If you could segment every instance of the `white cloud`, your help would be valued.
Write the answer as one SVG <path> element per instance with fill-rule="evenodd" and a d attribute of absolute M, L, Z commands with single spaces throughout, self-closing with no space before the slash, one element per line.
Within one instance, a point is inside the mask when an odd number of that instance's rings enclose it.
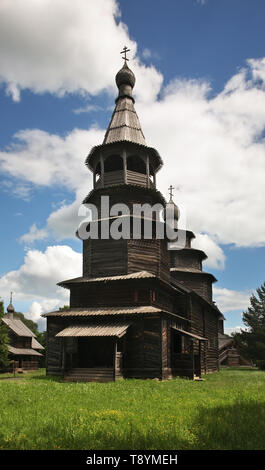
<path fill-rule="evenodd" d="M 87 104 L 86 106 L 72 110 L 76 114 L 87 113 L 94 112 L 102 110 L 102 108 L 96 105 L 91 104 Z"/>
<path fill-rule="evenodd" d="M 126 25 L 121 22 L 118 4 L 117 0 L 97 0 L 96 2 L 84 0 L 55 0 L 51 1 L 43 0 L 2 0 L 0 4 L 0 82 L 6 83 L 6 92 L 12 96 L 15 101 L 19 100 L 20 90 L 29 89 L 36 93 L 52 92 L 60 96 L 68 92 L 88 93 L 93 95 L 97 94 L 103 90 L 114 91 L 114 75 L 121 65 L 120 52 L 125 43 L 131 51 L 130 58 L 135 56 L 137 46 L 135 42 L 130 39 Z M 156 89 L 156 83 L 161 81 L 161 75 L 153 68 L 147 68 L 143 74 L 138 59 L 132 61 L 139 76 L 139 86 L 145 84 L 147 90 Z"/>
<path fill-rule="evenodd" d="M 243 330 L 245 330 L 247 329 L 241 326 L 234 326 L 236 327 L 224 328 L 224 333 L 228 335 L 231 335 L 233 333 L 240 333 L 242 329 Z"/>
<path fill-rule="evenodd" d="M 40 314 L 51 309 L 57 308 L 61 305 L 69 303 L 69 293 L 64 289 L 56 285 L 59 281 L 80 276 L 82 272 L 82 255 L 74 251 L 68 246 L 48 246 L 44 252 L 37 250 L 29 250 L 25 256 L 24 263 L 18 270 L 11 271 L 0 278 L 0 292 L 8 292 L 12 290 L 17 301 L 31 301 L 32 303 L 26 317 L 31 318 L 35 321 L 39 319 Z"/>
<path fill-rule="evenodd" d="M 198 233 L 205 232 L 218 243 L 233 243 L 239 246 L 263 246 L 265 242 L 265 210 L 264 206 L 265 192 L 264 180 L 265 168 L 265 143 L 263 137 L 265 126 L 265 91 L 260 84 L 256 82 L 253 71 L 249 68 L 241 71 L 229 81 L 223 92 L 212 98 L 209 83 L 192 80 L 175 80 L 163 91 L 161 100 L 152 102 L 147 106 L 141 103 L 136 105 L 148 143 L 157 148 L 166 163 L 157 178 L 159 188 L 165 193 L 170 184 L 178 188 L 174 199 L 186 207 L 189 223 L 189 228 Z"/>
<path fill-rule="evenodd" d="M 195 248 L 202 250 L 207 254 L 208 258 L 204 263 L 204 267 L 207 267 L 217 269 L 224 269 L 226 257 L 223 251 L 213 239 L 209 235 L 205 234 L 197 234 L 192 246 Z"/>
<path fill-rule="evenodd" d="M 151 58 L 152 54 L 151 50 L 147 48 L 145 48 L 142 53 L 143 57 L 146 59 L 147 59 Z"/>
<path fill-rule="evenodd" d="M 29 308 L 28 312 L 25 313 L 25 317 L 34 321 L 38 323 L 39 330 L 42 331 L 45 329 L 46 319 L 41 316 L 44 313 L 54 311 L 60 307 L 62 307 L 64 303 L 62 300 L 57 298 L 58 299 L 45 299 L 39 302 L 40 301 L 33 301 Z"/>
<path fill-rule="evenodd" d="M 264 88 L 265 78 L 265 58 L 261 58 L 263 59 L 249 59 L 248 62 L 251 67 L 253 71 L 253 76 L 255 80 L 259 80 L 262 82 L 259 84 L 263 85 L 263 89 Z"/>
<path fill-rule="evenodd" d="M 48 233 L 47 230 L 43 229 L 38 229 L 35 223 L 30 228 L 29 232 L 20 237 L 19 241 L 22 242 L 31 244 L 32 243 L 36 240 L 42 240 L 47 238 L 48 237 Z"/>
<path fill-rule="evenodd" d="M 227 312 L 236 311 L 242 311 L 242 312 L 246 310 L 249 304 L 249 300 L 251 295 L 251 291 L 242 291 L 230 290 L 226 288 L 220 288 L 214 286 L 213 289 L 214 298 L 219 308 L 223 313 Z"/>
<path fill-rule="evenodd" d="M 76 192 L 76 200 L 71 204 L 65 204 L 57 210 L 50 214 L 47 220 L 47 229 L 51 232 L 52 236 L 59 240 L 67 238 L 74 238 L 77 229 L 81 221 L 80 217 L 78 215 L 78 211 L 84 197 L 88 191 L 87 185 L 80 189 L 82 190 Z"/>
<path fill-rule="evenodd" d="M 144 59 L 148 60 L 154 58 L 152 59 L 160 60 L 161 58 L 156 52 L 152 51 L 148 48 L 144 48 L 142 52 L 142 55 Z"/>
<path fill-rule="evenodd" d="M 63 137 L 36 129 L 19 131 L 15 136 L 15 140 L 9 147 L 7 151 L 0 152 L 0 170 L 19 179 L 40 187 L 49 186 L 57 187 L 62 186 L 71 191 L 75 190 L 81 186 L 84 182 L 88 182 L 91 176 L 84 164 L 86 157 L 92 146 L 102 143 L 104 131 L 92 127 L 89 131 L 79 129 L 75 129 Z"/>

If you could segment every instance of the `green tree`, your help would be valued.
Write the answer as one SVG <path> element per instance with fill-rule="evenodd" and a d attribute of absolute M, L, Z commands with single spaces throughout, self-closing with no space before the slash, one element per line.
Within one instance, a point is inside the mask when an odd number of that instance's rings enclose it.
<path fill-rule="evenodd" d="M 242 331 L 234 335 L 237 345 L 244 355 L 255 362 L 260 361 L 265 361 L 265 281 L 250 298 L 250 306 L 245 313 L 243 311 L 243 322 L 247 329 L 246 331 Z"/>
<path fill-rule="evenodd" d="M 44 332 L 37 332 L 36 337 L 37 340 L 45 349 L 40 351 L 40 352 L 42 355 L 43 356 L 39 358 L 39 363 L 40 367 L 45 367 L 46 362 L 46 331 L 42 331 Z"/>
<path fill-rule="evenodd" d="M 9 362 L 8 355 L 8 347 L 9 341 L 8 330 L 6 326 L 2 321 L 3 315 L 4 317 L 4 305 L 2 301 L 0 301 L 0 368 L 4 368 L 8 366 L 10 361 Z"/>

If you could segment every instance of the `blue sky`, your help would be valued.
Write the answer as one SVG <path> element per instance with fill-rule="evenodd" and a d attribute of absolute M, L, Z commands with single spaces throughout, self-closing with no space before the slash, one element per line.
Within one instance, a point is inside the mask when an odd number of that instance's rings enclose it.
<path fill-rule="evenodd" d="M 100 0 L 93 2 L 87 0 L 17 1 L 7 0 L 0 4 L 0 109 L 1 241 L 0 295 L 7 303 L 10 289 L 14 291 L 15 308 L 45 326 L 40 314 L 68 302 L 67 292 L 55 286 L 58 281 L 81 274 L 81 243 L 73 237 L 78 221 L 77 211 L 81 201 L 91 188 L 91 176 L 84 165 L 85 158 L 92 146 L 101 143 L 113 109 L 116 92 L 114 78 L 122 63 L 119 53 L 125 43 L 131 50 L 130 65 L 136 76 L 135 97 L 137 110 L 148 144 L 158 149 L 165 163 L 163 170 L 158 174 L 158 187 L 165 194 L 170 183 L 178 188 L 173 197 L 187 217 L 188 225 L 197 235 L 196 243 L 210 255 L 204 269 L 213 273 L 218 280 L 214 293 L 218 305 L 225 312 L 227 332 L 242 325 L 241 314 L 248 304 L 249 295 L 264 281 L 265 235 L 264 196 L 265 149 L 264 140 L 265 118 L 265 35 L 264 28 L 265 4 L 257 0 L 177 0 L 142 0 L 128 1 Z"/>

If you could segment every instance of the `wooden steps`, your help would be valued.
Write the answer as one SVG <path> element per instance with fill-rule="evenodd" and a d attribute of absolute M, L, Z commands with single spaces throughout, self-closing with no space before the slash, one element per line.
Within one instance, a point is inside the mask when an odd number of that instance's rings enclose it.
<path fill-rule="evenodd" d="M 66 382 L 108 382 L 114 380 L 114 372 L 113 368 L 75 368 L 65 373 L 64 380 Z"/>

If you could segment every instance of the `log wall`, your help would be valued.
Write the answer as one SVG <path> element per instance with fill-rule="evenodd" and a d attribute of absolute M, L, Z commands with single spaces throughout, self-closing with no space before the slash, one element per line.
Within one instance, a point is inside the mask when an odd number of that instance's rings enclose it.
<path fill-rule="evenodd" d="M 201 274 L 182 272 L 172 272 L 172 277 L 178 282 L 187 288 L 193 290 L 208 301 L 212 301 L 212 281 L 207 275 L 202 272 Z"/>
<path fill-rule="evenodd" d="M 124 362 L 123 360 L 124 367 L 123 371 L 125 377 L 144 378 L 162 378 L 161 363 L 161 322 L 160 318 L 143 318 L 139 321 L 134 323 L 130 328 L 126 336 Z"/>
<path fill-rule="evenodd" d="M 201 343 L 201 371 L 205 373 L 217 371 L 219 366 L 218 365 L 218 317 L 216 313 L 211 309 L 203 306 L 196 301 L 192 300 L 191 313 L 191 332 L 197 335 L 204 337 L 208 339 L 208 343 Z M 194 342 L 194 354 L 199 354 L 199 342 Z"/>
<path fill-rule="evenodd" d="M 62 342 L 60 338 L 56 338 L 55 335 L 64 328 L 67 327 L 61 319 L 60 319 L 47 318 L 47 329 L 46 352 L 46 371 L 47 375 L 62 375 Z"/>

